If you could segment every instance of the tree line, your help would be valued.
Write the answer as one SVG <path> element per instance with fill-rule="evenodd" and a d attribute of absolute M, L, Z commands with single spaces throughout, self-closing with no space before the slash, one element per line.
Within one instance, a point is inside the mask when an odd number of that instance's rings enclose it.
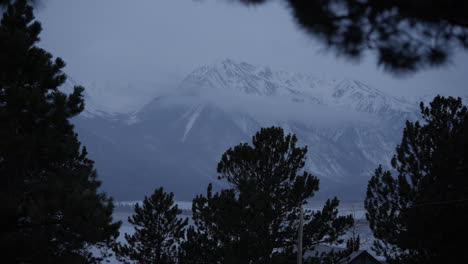
<path fill-rule="evenodd" d="M 99 189 L 100 184 L 92 160 L 88 159 L 86 149 L 79 141 L 70 120 L 84 110 L 83 87 L 78 86 L 68 95 L 58 89 L 66 80 L 63 61 L 37 46 L 42 25 L 34 19 L 33 10 L 26 0 L 19 0 L 6 6 L 0 25 L 0 174 L 2 181 L 0 188 L 1 207 L 0 234 L 1 260 L 6 263 L 101 263 L 112 254 L 125 263 L 260 263 L 296 263 L 299 224 L 303 219 L 303 249 L 312 252 L 319 245 L 336 245 L 346 243 L 346 250 L 320 253 L 303 259 L 304 263 L 337 263 L 359 248 L 359 236 L 344 241 L 344 236 L 354 223 L 352 215 L 339 215 L 339 200 L 335 197 L 327 200 L 320 211 L 305 210 L 301 219 L 301 209 L 319 189 L 319 178 L 304 170 L 308 148 L 298 146 L 298 138 L 278 127 L 263 128 L 252 137 L 251 143 L 242 143 L 226 150 L 217 166 L 218 178 L 229 186 L 216 192 L 210 183 L 205 194 L 200 194 L 193 199 L 191 224 L 180 215 L 181 211 L 174 203 L 174 195 L 159 188 L 141 204 L 137 204 L 128 222 L 136 227 L 133 234 L 125 234 L 125 243 L 116 242 L 121 222 L 113 221 L 113 200 Z M 468 258 L 463 249 L 468 232 L 468 170 L 467 166 L 468 134 L 468 113 L 460 98 L 438 96 L 428 105 L 421 103 L 421 121 L 407 122 L 389 170 L 379 166 L 369 181 L 365 200 L 366 218 L 375 237 L 373 249 L 389 263 L 443 263 L 451 261 L 466 262 Z"/>

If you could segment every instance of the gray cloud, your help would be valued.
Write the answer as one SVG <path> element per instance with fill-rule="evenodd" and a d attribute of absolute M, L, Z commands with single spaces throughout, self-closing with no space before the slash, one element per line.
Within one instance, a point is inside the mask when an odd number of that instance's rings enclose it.
<path fill-rule="evenodd" d="M 320 128 L 328 128 L 345 127 L 353 125 L 366 126 L 378 126 L 379 124 L 375 116 L 343 107 L 304 103 L 285 100 L 284 96 L 264 96 L 244 94 L 227 90 L 207 88 L 202 88 L 195 94 L 188 94 L 176 89 L 172 91 L 166 91 L 162 100 L 157 100 L 161 107 L 172 107 L 179 105 L 184 107 L 191 106 L 195 108 L 202 106 L 213 106 L 222 110 L 230 114 L 237 113 L 253 118 L 263 126 L 268 126 L 277 124 L 280 122 L 298 122 L 305 126 L 315 127 L 319 124 Z"/>

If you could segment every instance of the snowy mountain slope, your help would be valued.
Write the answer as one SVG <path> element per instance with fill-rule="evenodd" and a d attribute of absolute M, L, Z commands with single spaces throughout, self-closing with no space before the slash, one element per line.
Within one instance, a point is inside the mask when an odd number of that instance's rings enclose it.
<path fill-rule="evenodd" d="M 305 168 L 322 179 L 320 197 L 335 195 L 349 199 L 362 199 L 366 184 L 373 171 L 380 163 L 388 164 L 396 146 L 400 140 L 405 120 L 418 118 L 418 104 L 391 96 L 377 89 L 354 80 L 322 80 L 306 74 L 289 73 L 227 60 L 219 62 L 196 69 L 183 80 L 177 89 L 158 96 L 136 113 L 127 115 L 111 116 L 94 111 L 83 115 L 75 121 L 81 139 L 86 144 L 104 183 L 103 187 L 118 199 L 139 199 L 161 185 L 176 193 L 179 199 L 191 199 L 196 194 L 204 191 L 208 182 L 216 182 L 216 165 L 225 149 L 243 142 L 250 142 L 252 136 L 262 127 L 274 125 L 283 127 L 287 133 L 296 133 L 300 144 L 309 146 L 308 160 Z"/>
<path fill-rule="evenodd" d="M 391 96 L 377 89 L 368 86 L 358 81 L 345 79 L 341 80 L 322 80 L 306 74 L 293 74 L 282 71 L 273 71 L 268 67 L 258 67 L 245 63 L 236 63 L 229 58 L 218 63 L 196 69 L 182 82 L 181 86 L 188 93 L 200 95 L 207 92 L 214 93 L 230 92 L 236 95 L 246 94 L 250 95 L 286 98 L 293 101 L 352 108 L 359 111 L 370 113 L 387 113 L 391 111 L 410 113 L 414 111 L 414 104 L 405 100 Z"/>

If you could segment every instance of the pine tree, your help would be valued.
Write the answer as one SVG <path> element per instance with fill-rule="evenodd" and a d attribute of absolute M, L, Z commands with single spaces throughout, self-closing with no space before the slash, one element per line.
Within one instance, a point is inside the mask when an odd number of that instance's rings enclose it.
<path fill-rule="evenodd" d="M 212 188 L 210 184 L 206 196 L 200 195 L 193 200 L 193 219 L 195 227 L 191 236 L 199 246 L 198 251 L 193 247 L 194 242 L 189 243 L 188 251 L 185 243 L 181 246 L 192 263 L 203 263 L 208 259 L 213 263 L 280 263 L 296 262 L 295 250 L 297 239 L 300 207 L 306 204 L 318 189 L 319 181 L 316 177 L 303 170 L 307 147 L 296 147 L 297 139 L 295 135 L 285 135 L 281 127 L 262 128 L 252 139 L 252 145 L 244 143 L 229 149 L 223 154 L 218 166 L 219 179 L 225 180 L 230 187 L 213 194 Z M 316 212 L 305 211 L 304 243 L 305 249 L 312 249 L 316 244 L 337 242 L 346 229 L 350 227 L 353 221 L 352 216 L 338 216 L 337 208 L 339 203 L 336 198 L 327 202 L 322 211 Z M 195 250 L 196 255 L 191 254 Z"/>
<path fill-rule="evenodd" d="M 2 250 L 2 263 L 99 263 L 98 255 L 92 253 L 100 249 L 104 254 L 111 243 L 118 235 L 119 223 L 113 223 L 112 216 L 113 206 L 111 200 L 97 190 L 101 184 L 96 178 L 93 162 L 87 158 L 86 149 L 80 144 L 69 120 L 81 112 L 84 107 L 82 87 L 74 87 L 73 93 L 66 95 L 57 89 L 65 82 L 66 77 L 61 70 L 65 63 L 59 58 L 52 60 L 52 55 L 36 46 L 42 26 L 34 20 L 32 8 L 23 0 L 19 0 L 8 6 L 1 20 L 0 31 L 0 176 L 2 180 L 0 187 L 1 214 L 0 221 L 0 246 Z"/>
<path fill-rule="evenodd" d="M 468 113 L 460 98 L 444 97 L 437 96 L 428 107 L 421 103 L 422 122 L 407 122 L 405 127 L 401 144 L 396 148 L 396 153 L 391 162 L 394 171 L 385 171 L 380 165 L 369 182 L 365 204 L 367 212 L 366 216 L 376 239 L 374 246 L 376 252 L 386 257 L 388 263 L 468 263 L 464 242 L 468 236 L 468 163 Z"/>
<path fill-rule="evenodd" d="M 126 263 L 165 264 L 177 263 L 178 253 L 178 246 L 183 238 L 188 219 L 182 220 L 179 216 L 182 212 L 173 201 L 173 193 L 165 193 L 162 187 L 154 191 L 150 197 L 145 197 L 142 207 L 137 203 L 134 209 L 135 213 L 128 219 L 129 223 L 135 226 L 135 233 L 131 235 L 125 233 L 126 244 L 116 244 L 115 251 L 118 259 Z"/>

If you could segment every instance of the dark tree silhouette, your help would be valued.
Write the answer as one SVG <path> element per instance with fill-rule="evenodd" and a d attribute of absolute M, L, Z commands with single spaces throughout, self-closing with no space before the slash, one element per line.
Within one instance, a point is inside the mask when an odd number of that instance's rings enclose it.
<path fill-rule="evenodd" d="M 18 0 L 0 0 L 0 9 L 3 6 L 7 6 L 7 5 L 16 1 Z M 43 1 L 44 0 L 26 0 L 27 3 L 31 5 L 34 5 L 39 3 Z"/>
<path fill-rule="evenodd" d="M 142 207 L 137 203 L 134 208 L 135 214 L 128 218 L 130 224 L 135 225 L 135 233 L 131 235 L 125 233 L 126 244 L 117 244 L 114 249 L 119 260 L 125 263 L 165 264 L 177 263 L 178 246 L 184 236 L 185 228 L 189 220 L 178 218 L 182 211 L 174 204 L 173 197 L 173 193 L 165 193 L 162 187 L 155 190 L 153 194 L 149 197 L 145 197 Z"/>
<path fill-rule="evenodd" d="M 445 65 L 449 60 L 453 52 L 458 49 L 468 49 L 468 1 L 462 0 L 306 0 L 283 0 L 289 8 L 298 25 L 311 35 L 339 54 L 354 59 L 361 58 L 368 49 L 375 53 L 379 64 L 389 71 L 396 74 L 409 73 L 425 68 Z M 271 0 L 229 0 L 249 4 L 262 4 Z"/>
<path fill-rule="evenodd" d="M 366 216 L 376 239 L 374 246 L 376 252 L 386 257 L 389 263 L 446 263 L 455 262 L 464 263 L 468 262 L 468 255 L 464 252 L 465 246 L 464 242 L 468 236 L 468 123 L 468 113 L 460 98 L 446 98 L 437 96 L 428 107 L 421 103 L 422 122 L 407 122 L 401 143 L 397 148 L 391 163 L 396 177 L 392 176 L 392 171 L 384 171 L 382 167 L 377 168 L 374 175 L 369 182 L 365 204 L 367 212 Z"/>
<path fill-rule="evenodd" d="M 42 26 L 34 20 L 32 9 L 25 1 L 17 1 L 13 4 L 8 6 L 1 19 L 0 32 L 0 175 L 2 182 L 0 186 L 0 246 L 2 250 L 1 263 L 99 263 L 99 258 L 91 253 L 97 249 L 106 250 L 117 236 L 120 223 L 112 223 L 113 204 L 110 199 L 98 191 L 100 183 L 96 178 L 93 162 L 87 158 L 86 149 L 80 144 L 69 120 L 84 110 L 83 87 L 74 87 L 74 91 L 68 96 L 57 89 L 67 78 L 61 71 L 65 63 L 59 58 L 52 60 L 52 55 L 36 46 Z"/>
<path fill-rule="evenodd" d="M 214 194 L 210 184 L 206 196 L 200 195 L 193 200 L 193 219 L 195 228 L 189 229 L 189 242 L 182 245 L 184 254 L 183 263 L 193 263 L 288 263 L 296 260 L 295 251 L 297 240 L 300 207 L 307 203 L 307 199 L 311 198 L 318 189 L 319 181 L 316 177 L 303 170 L 307 147 L 296 147 L 297 139 L 295 135 L 284 135 L 283 129 L 275 127 L 261 129 L 252 139 L 252 145 L 244 143 L 229 149 L 224 153 L 217 169 L 220 179 L 226 181 L 231 187 Z M 327 200 L 322 211 L 305 211 L 304 238 L 304 248 L 310 249 L 319 244 L 332 244 L 337 242 L 347 229 L 351 227 L 353 220 L 351 216 L 338 216 L 338 199 Z"/>

